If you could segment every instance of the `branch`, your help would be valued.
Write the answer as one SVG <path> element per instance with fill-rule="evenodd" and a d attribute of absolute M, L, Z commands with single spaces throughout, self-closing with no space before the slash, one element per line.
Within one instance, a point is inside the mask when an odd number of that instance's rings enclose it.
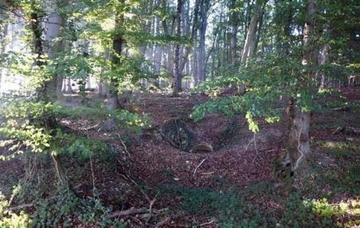
<path fill-rule="evenodd" d="M 194 170 L 193 175 L 194 177 L 196 173 L 198 168 L 203 164 L 206 159 L 206 158 L 202 160 Z"/>
<path fill-rule="evenodd" d="M 123 147 L 128 156 L 131 157 L 131 156 L 127 148 L 120 135 L 121 134 L 117 134 L 117 136 L 118 136 Z"/>
<path fill-rule="evenodd" d="M 120 211 L 118 211 L 111 214 L 105 216 L 105 218 L 111 218 L 127 216 L 136 214 L 140 214 L 149 213 L 149 210 L 146 208 L 129 208 L 131 209 Z"/>
<path fill-rule="evenodd" d="M 168 208 L 164 208 L 159 210 L 156 210 L 151 213 L 148 208 L 135 208 L 133 207 L 127 210 L 118 211 L 114 212 L 111 214 L 105 216 L 105 218 L 109 218 L 122 217 L 129 216 L 133 215 L 146 214 L 149 216 L 152 214 L 159 214 L 163 212 L 164 211 L 168 210 Z"/>
<path fill-rule="evenodd" d="M 12 211 L 15 210 L 17 210 L 30 207 L 34 207 L 36 205 L 33 203 L 27 203 L 29 204 L 24 204 L 12 207 L 8 208 Z"/>

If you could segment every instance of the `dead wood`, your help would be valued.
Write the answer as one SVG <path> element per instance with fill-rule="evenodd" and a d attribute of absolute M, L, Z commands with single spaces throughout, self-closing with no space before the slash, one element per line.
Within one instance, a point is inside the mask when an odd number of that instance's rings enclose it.
<path fill-rule="evenodd" d="M 360 130 L 359 128 L 349 127 L 339 127 L 334 131 L 332 132 L 332 136 L 333 135 L 337 134 L 342 133 L 346 135 L 358 135 L 360 134 Z"/>
<path fill-rule="evenodd" d="M 190 152 L 195 153 L 206 153 L 213 152 L 213 147 L 209 143 L 203 142 L 201 143 L 193 146 L 193 147 L 190 151 Z"/>
<path fill-rule="evenodd" d="M 154 215 L 160 214 L 167 210 L 167 208 L 165 208 L 158 210 L 151 210 L 147 208 L 133 208 L 127 209 L 128 210 L 117 211 L 105 216 L 105 218 L 110 218 L 121 217 L 137 215 L 145 215 L 145 217 L 148 217 Z"/>
<path fill-rule="evenodd" d="M 126 216 L 142 214 L 147 213 L 149 213 L 149 210 L 146 208 L 131 208 L 127 210 L 117 211 L 113 213 L 106 216 L 104 217 L 109 218 L 122 217 Z"/>
<path fill-rule="evenodd" d="M 205 142 L 198 137 L 186 124 L 183 120 L 179 119 L 171 119 L 166 121 L 164 125 L 162 126 L 160 131 L 163 138 L 167 141 L 174 147 L 180 149 L 184 151 L 193 153 L 204 152 L 213 152 L 213 148 L 210 144 Z"/>

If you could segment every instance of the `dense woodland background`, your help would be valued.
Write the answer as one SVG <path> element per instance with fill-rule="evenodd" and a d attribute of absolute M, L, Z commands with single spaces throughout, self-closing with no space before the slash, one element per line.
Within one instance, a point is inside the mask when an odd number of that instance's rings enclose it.
<path fill-rule="evenodd" d="M 360 227 L 360 121 L 360 5 L 358 1 L 290 0 L 106 0 L 5 0 L 0 3 L 0 147 L 0 226 L 5 227 L 75 227 Z"/>

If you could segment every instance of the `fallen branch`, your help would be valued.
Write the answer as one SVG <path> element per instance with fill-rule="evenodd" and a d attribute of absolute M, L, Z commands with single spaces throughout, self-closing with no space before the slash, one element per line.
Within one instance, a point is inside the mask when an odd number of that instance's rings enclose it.
<path fill-rule="evenodd" d="M 212 224 L 216 222 L 215 220 L 211 220 L 211 221 L 200 224 L 200 228 L 201 227 Z"/>
<path fill-rule="evenodd" d="M 105 218 L 112 218 L 119 217 L 128 216 L 136 214 L 140 214 L 149 213 L 149 210 L 146 208 L 131 208 L 127 210 L 117 211 L 111 214 L 105 216 Z"/>
<path fill-rule="evenodd" d="M 202 160 L 194 170 L 193 175 L 194 177 L 196 173 L 198 168 L 203 164 L 206 159 L 206 158 Z"/>
<path fill-rule="evenodd" d="M 24 208 L 33 207 L 36 205 L 33 203 L 27 203 L 29 204 L 24 204 L 12 207 L 9 208 L 10 211 L 11 209 L 11 211 L 23 209 Z"/>
<path fill-rule="evenodd" d="M 131 209 L 125 210 L 113 212 L 114 213 L 105 216 L 105 218 L 108 218 L 123 217 L 134 215 L 145 215 L 145 217 L 148 217 L 154 215 L 159 214 L 168 209 L 166 208 L 158 210 L 152 210 L 152 212 L 147 208 L 134 208 L 132 207 Z"/>
<path fill-rule="evenodd" d="M 93 126 L 88 127 L 83 129 L 83 130 L 87 131 L 98 128 L 100 124 L 101 123 L 98 123 Z"/>
<path fill-rule="evenodd" d="M 157 223 L 156 223 L 154 227 L 161 227 L 167 223 L 167 222 L 171 220 L 169 219 L 171 218 L 167 217 L 165 219 Z"/>
<path fill-rule="evenodd" d="M 120 135 L 121 134 L 117 134 L 117 136 L 118 136 L 121 143 L 125 151 L 130 158 L 130 154 L 127 148 Z"/>

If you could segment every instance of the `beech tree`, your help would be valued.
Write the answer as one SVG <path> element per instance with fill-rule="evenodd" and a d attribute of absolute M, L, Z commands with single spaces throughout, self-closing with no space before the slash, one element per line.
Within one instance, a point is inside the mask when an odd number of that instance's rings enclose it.
<path fill-rule="evenodd" d="M 290 119 L 289 126 L 290 134 L 287 148 L 288 156 L 294 170 L 309 151 L 308 135 L 310 120 L 310 110 L 317 110 L 316 99 L 331 81 L 347 81 L 345 70 L 355 70 L 351 62 L 358 57 L 355 46 L 351 46 L 347 36 L 351 30 L 356 30 L 356 12 L 351 5 L 354 1 L 331 3 L 320 1 L 268 1 L 264 0 L 250 1 L 214 1 L 190 0 L 168 1 L 161 0 L 145 1 L 133 0 L 95 1 L 81 1 L 76 3 L 72 1 L 6 1 L 1 3 L 2 10 L 11 14 L 20 9 L 24 13 L 28 23 L 35 61 L 34 66 L 27 65 L 27 74 L 35 77 L 39 101 L 54 102 L 61 96 L 61 87 L 66 77 L 66 87 L 70 88 L 70 79 L 86 80 L 84 75 L 93 74 L 108 90 L 107 108 L 111 110 L 119 108 L 118 94 L 127 89 L 135 89 L 142 82 L 151 82 L 159 79 L 174 82 L 173 93 L 176 97 L 181 90 L 184 76 L 202 89 L 215 91 L 225 87 L 249 86 L 248 92 L 242 89 L 237 96 L 211 101 L 211 107 L 206 105 L 199 106 L 196 110 L 195 119 L 199 118 L 209 111 L 219 110 L 231 114 L 243 113 L 248 120 L 251 130 L 259 131 L 254 117 L 264 117 L 271 121 L 280 120 L 281 114 L 275 107 L 276 102 L 284 102 L 284 98 L 289 98 L 285 106 Z M 334 69 L 341 71 L 340 76 L 335 76 L 329 72 Z M 85 59 L 84 52 L 89 53 Z"/>
<path fill-rule="evenodd" d="M 321 82 L 319 74 L 326 73 L 329 66 L 327 58 L 333 61 L 345 63 L 340 57 L 341 47 L 346 49 L 344 39 L 349 39 L 349 34 L 341 33 L 341 38 L 329 37 L 332 33 L 338 34 L 336 22 L 329 12 L 336 8 L 342 12 L 333 12 L 338 15 L 355 15 L 347 11 L 351 9 L 351 3 L 344 4 L 340 3 L 326 4 L 311 0 L 299 2 L 288 2 L 278 1 L 274 2 L 257 1 L 251 18 L 242 50 L 242 64 L 239 71 L 236 75 L 223 74 L 211 81 L 200 85 L 199 89 L 211 91 L 215 94 L 214 90 L 220 87 L 227 87 L 237 84 L 243 84 L 252 88 L 237 95 L 228 97 L 216 97 L 212 100 L 196 107 L 192 117 L 196 120 L 200 119 L 207 113 L 217 111 L 230 115 L 241 114 L 247 119 L 251 131 L 256 132 L 260 131 L 256 118 L 263 117 L 267 122 L 284 121 L 282 111 L 286 111 L 289 118 L 288 125 L 288 136 L 285 156 L 282 165 L 291 167 L 291 170 L 302 174 L 308 172 L 306 162 L 311 152 L 309 131 L 310 131 L 311 112 L 322 110 L 317 101 L 324 94 L 320 88 Z M 279 109 L 278 105 L 284 103 L 284 109 Z M 331 42 L 333 46 L 328 46 Z M 344 29 L 339 27 L 340 31 Z"/>
<path fill-rule="evenodd" d="M 124 21 L 124 10 L 123 12 L 124 4 L 124 0 L 119 0 L 119 4 L 117 7 L 115 15 L 115 26 L 112 41 L 113 54 L 112 57 L 112 69 L 116 72 L 119 65 L 121 65 L 121 62 L 123 46 L 125 42 L 123 31 Z M 119 108 L 120 106 L 118 99 L 119 87 L 118 89 L 119 83 L 119 78 L 116 76 L 112 76 L 110 80 L 108 94 L 107 98 L 108 102 L 107 106 L 110 110 Z"/>
<path fill-rule="evenodd" d="M 287 113 L 290 118 L 288 145 L 286 149 L 292 166 L 292 170 L 295 170 L 299 168 L 299 164 L 307 157 L 310 152 L 310 139 L 309 135 L 310 125 L 310 113 L 311 109 L 309 104 L 306 104 L 310 101 L 304 102 L 302 99 L 313 96 L 315 87 L 312 83 L 312 79 L 315 78 L 318 55 L 317 51 L 318 48 L 314 38 L 315 36 L 315 21 L 316 9 L 314 0 L 308 0 L 306 8 L 306 15 L 305 24 L 303 30 L 303 53 L 302 64 L 304 65 L 305 69 L 302 74 L 298 76 L 298 89 L 294 91 L 296 95 L 291 97 L 288 102 Z"/>
<path fill-rule="evenodd" d="M 173 96 L 178 96 L 178 95 L 181 90 L 181 81 L 180 62 L 180 43 L 176 43 L 175 46 L 175 58 L 174 63 L 175 67 L 174 72 L 174 83 Z M 176 18 L 177 24 L 176 33 L 179 38 L 181 35 L 182 15 L 183 1 L 184 0 L 178 0 L 177 11 Z"/>

